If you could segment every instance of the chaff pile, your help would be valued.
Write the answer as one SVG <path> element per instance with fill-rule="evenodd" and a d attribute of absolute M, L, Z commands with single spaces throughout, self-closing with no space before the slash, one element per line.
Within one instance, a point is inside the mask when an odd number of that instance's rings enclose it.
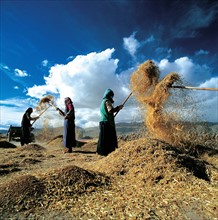
<path fill-rule="evenodd" d="M 188 218 L 188 211 L 197 217 L 201 217 L 210 216 L 212 219 L 216 214 L 215 208 L 217 200 L 215 194 L 216 181 L 218 177 L 217 171 L 205 161 L 188 155 L 184 148 L 178 148 L 157 140 L 146 138 L 136 140 L 127 142 L 120 148 L 101 160 L 88 164 L 88 167 L 93 170 L 103 172 L 113 177 L 112 189 L 103 192 L 95 193 L 90 196 L 84 195 L 77 205 L 75 202 L 72 213 L 84 203 L 86 204 L 79 209 L 85 211 L 81 213 L 77 213 L 77 217 L 85 216 L 85 218 L 103 219 L 109 216 L 113 219 L 163 219 L 167 217 L 171 219 L 184 219 Z M 205 152 L 201 152 L 199 157 Z M 98 204 L 93 205 L 94 201 Z"/>
<path fill-rule="evenodd" d="M 38 180 L 36 177 L 29 175 L 22 175 L 24 176 L 20 176 L 12 181 L 0 187 L 0 211 L 4 213 L 5 212 L 16 212 L 34 209 L 36 207 L 40 204 L 40 200 L 45 191 L 45 187 L 42 181 Z"/>
<path fill-rule="evenodd" d="M 51 208 L 56 205 L 56 203 L 63 200 L 63 205 L 67 206 L 66 202 L 70 199 L 75 199 L 80 195 L 84 193 L 90 193 L 95 191 L 99 187 L 110 186 L 110 179 L 106 176 L 97 172 L 89 171 L 83 169 L 75 166 L 71 166 L 65 167 L 46 174 L 42 174 L 37 177 L 29 175 L 24 175 L 20 176 L 13 180 L 0 186 L 0 213 L 11 212 L 23 211 L 28 210 L 33 210 L 37 208 L 47 207 Z"/>

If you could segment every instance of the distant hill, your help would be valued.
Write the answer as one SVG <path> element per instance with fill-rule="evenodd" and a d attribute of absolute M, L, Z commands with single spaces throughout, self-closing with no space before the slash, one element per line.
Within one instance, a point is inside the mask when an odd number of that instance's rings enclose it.
<path fill-rule="evenodd" d="M 130 133 L 137 132 L 145 128 L 143 123 L 117 123 L 116 126 L 117 135 L 129 134 Z M 55 128 L 39 129 L 34 129 L 33 132 L 35 136 L 41 139 L 44 139 L 53 138 L 59 135 L 62 135 L 63 133 L 63 127 L 59 127 Z M 86 128 L 76 127 L 76 131 L 77 137 L 78 138 L 86 137 L 97 138 L 99 134 L 99 127 L 98 126 L 94 127 Z"/>
<path fill-rule="evenodd" d="M 0 134 L 6 134 L 8 130 L 2 129 L 0 129 Z"/>
<path fill-rule="evenodd" d="M 142 123 L 120 123 L 116 124 L 116 127 L 117 135 L 121 135 L 135 132 L 139 132 L 140 130 L 145 129 L 144 123 L 140 122 Z M 95 138 L 97 138 L 99 134 L 99 127 L 97 126 L 95 127 L 93 127 L 84 129 L 84 136 L 89 136 Z"/>
<path fill-rule="evenodd" d="M 136 133 L 140 131 L 146 130 L 146 125 L 145 127 L 144 122 L 137 122 L 133 123 L 117 123 L 116 126 L 117 135 L 122 135 L 132 133 Z M 34 129 L 33 132 L 36 136 L 47 136 L 50 138 L 52 138 L 63 134 L 63 127 L 59 127 L 55 128 L 39 129 Z M 81 138 L 84 137 L 88 137 L 97 138 L 99 134 L 99 127 L 97 126 L 95 127 L 86 128 L 76 127 L 76 129 L 77 137 Z M 208 131 L 217 132 L 218 132 L 218 123 L 213 123 L 209 122 L 205 123 L 202 123 L 198 122 L 200 123 L 195 123 L 199 125 L 199 128 L 204 127 L 206 127 Z M 5 135 L 7 134 L 7 130 L 0 130 L 0 134 Z"/>

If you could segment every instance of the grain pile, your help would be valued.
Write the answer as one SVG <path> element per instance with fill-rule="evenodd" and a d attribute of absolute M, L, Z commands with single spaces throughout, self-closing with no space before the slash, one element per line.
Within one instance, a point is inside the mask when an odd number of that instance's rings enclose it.
<path fill-rule="evenodd" d="M 38 144 L 32 143 L 30 143 L 30 144 L 22 146 L 23 147 L 16 149 L 19 151 L 37 151 L 35 152 L 45 151 L 46 149 L 42 146 Z"/>
<path fill-rule="evenodd" d="M 108 177 L 104 175 L 97 172 L 88 171 L 78 167 L 70 165 L 72 166 L 66 166 L 66 167 L 54 170 L 51 172 L 39 175 L 38 177 L 30 175 L 23 175 L 16 178 L 12 181 L 4 183 L 0 187 L 0 213 L 7 215 L 11 215 L 9 214 L 21 211 L 33 211 L 39 208 L 60 209 L 64 210 L 68 206 L 69 200 L 77 200 L 80 195 L 84 193 L 91 193 L 95 191 L 98 187 L 107 187 L 110 185 L 110 181 Z"/>
<path fill-rule="evenodd" d="M 63 147 L 63 135 L 59 135 L 55 137 L 51 140 L 47 142 L 47 145 L 50 146 L 56 146 Z"/>
<path fill-rule="evenodd" d="M 38 203 L 40 203 L 41 196 L 43 195 L 45 188 L 43 183 L 35 177 L 30 175 L 25 175 L 15 178 L 14 180 L 4 184 L 4 185 L 0 186 L 0 209 L 1 213 L 9 212 L 16 212 L 34 209 L 34 208 L 38 206 Z"/>
<path fill-rule="evenodd" d="M 119 148 L 108 156 L 104 157 L 94 154 L 89 154 L 75 153 L 68 155 L 59 154 L 55 155 L 58 165 L 63 167 L 51 170 L 52 166 L 45 172 L 34 172 L 32 165 L 32 173 L 27 175 L 20 175 L 12 180 L 2 182 L 0 186 L 0 194 L 1 216 L 8 218 L 15 217 L 22 219 L 43 219 L 42 216 L 46 219 L 55 219 L 50 213 L 56 213 L 60 219 L 157 219 L 215 219 L 217 212 L 217 203 L 218 193 L 217 189 L 218 175 L 217 169 L 218 163 L 218 149 L 202 146 L 197 146 L 188 150 L 188 147 L 173 146 L 165 142 L 154 139 L 149 136 L 138 139 L 119 142 Z M 96 141 L 83 146 L 88 151 L 96 145 Z M 48 162 L 53 159 L 48 156 L 45 162 Z M 93 160 L 87 160 L 83 159 L 93 156 Z M 52 144 L 47 147 L 52 148 Z M 29 152 L 24 150 L 20 152 Z M 28 190 L 32 188 L 33 192 Z M 65 159 L 65 166 L 63 163 Z M 21 218 L 22 215 L 26 217 Z"/>
<path fill-rule="evenodd" d="M 84 219 L 166 219 L 167 216 L 171 219 L 213 219 L 217 214 L 216 206 L 218 199 L 217 183 L 218 179 L 218 173 L 216 169 L 218 162 L 217 157 L 207 158 L 207 161 L 203 160 L 202 156 L 205 152 L 209 152 L 209 148 L 204 151 L 200 152 L 194 157 L 188 154 L 183 147 L 179 148 L 157 140 L 146 138 L 136 140 L 127 142 L 120 148 L 106 157 L 96 162 L 88 164 L 87 167 L 92 170 L 105 173 L 112 178 L 112 189 L 104 191 L 97 192 L 90 196 L 84 196 L 78 204 L 74 204 L 72 211 L 73 214 L 76 209 L 80 207 L 80 212 L 75 215 L 84 216 Z M 210 151 L 217 155 L 218 151 L 210 148 Z M 89 211 L 86 207 L 90 207 Z"/>
<path fill-rule="evenodd" d="M 84 193 L 90 193 L 95 191 L 97 187 L 100 187 L 109 185 L 109 179 L 107 176 L 97 172 L 90 171 L 71 165 L 54 171 L 54 172 L 48 174 L 44 177 L 44 181 L 46 184 L 46 193 L 44 199 L 44 205 L 51 207 L 49 208 L 55 207 L 59 202 L 63 206 L 62 209 L 66 208 L 68 206 L 69 200 L 78 199 L 78 196 Z"/>

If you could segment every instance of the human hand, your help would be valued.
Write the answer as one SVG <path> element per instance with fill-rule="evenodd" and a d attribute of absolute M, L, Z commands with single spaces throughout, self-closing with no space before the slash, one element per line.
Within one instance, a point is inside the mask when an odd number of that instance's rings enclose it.
<path fill-rule="evenodd" d="M 59 113 L 61 116 L 65 116 L 65 114 L 61 109 L 57 108 L 56 109 Z"/>
<path fill-rule="evenodd" d="M 119 107 L 119 111 L 120 110 L 125 106 L 122 105 L 117 106 Z"/>

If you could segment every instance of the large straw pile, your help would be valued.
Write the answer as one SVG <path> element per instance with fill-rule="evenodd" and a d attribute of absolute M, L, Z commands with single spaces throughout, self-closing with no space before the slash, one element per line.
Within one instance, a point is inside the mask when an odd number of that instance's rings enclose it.
<path fill-rule="evenodd" d="M 199 146 L 188 151 L 186 147 L 176 147 L 161 141 L 147 137 L 131 141 L 125 141 L 119 142 L 119 148 L 105 158 L 98 155 L 92 154 L 94 160 L 79 160 L 84 154 L 73 154 L 58 157 L 65 164 L 59 164 L 62 168 L 52 170 L 49 168 L 45 173 L 40 172 L 20 176 L 11 181 L 5 181 L 1 183 L 0 190 L 0 199 L 1 215 L 7 218 L 14 217 L 20 217 L 25 214 L 27 216 L 19 219 L 44 219 L 39 217 L 41 215 L 46 219 L 56 219 L 49 214 L 56 212 L 58 216 L 67 219 L 170 219 L 215 219 L 217 211 L 216 207 L 218 195 L 217 186 L 218 179 L 217 164 L 218 164 L 217 157 L 218 150 L 209 147 Z M 94 142 L 89 146 L 87 150 L 97 145 Z M 80 164 L 80 168 L 72 164 Z M 47 156 L 48 165 L 51 164 Z M 66 218 L 66 211 L 69 213 Z M 87 154 L 88 157 L 92 156 Z"/>
<path fill-rule="evenodd" d="M 142 139 L 128 142 L 104 159 L 91 163 L 87 166 L 91 169 L 105 173 L 110 176 L 113 181 L 112 189 L 101 192 L 95 193 L 89 196 L 85 195 L 78 204 L 74 204 L 72 211 L 73 214 L 76 209 L 80 207 L 80 213 L 77 212 L 75 216 L 84 216 L 84 219 L 179 219 L 203 219 L 207 217 L 213 219 L 216 215 L 217 191 L 215 191 L 217 184 L 218 174 L 214 166 L 217 162 L 213 165 L 201 159 L 189 155 L 185 153 L 185 149 L 172 146 L 154 139 Z M 87 207 L 91 207 L 89 211 Z"/>

